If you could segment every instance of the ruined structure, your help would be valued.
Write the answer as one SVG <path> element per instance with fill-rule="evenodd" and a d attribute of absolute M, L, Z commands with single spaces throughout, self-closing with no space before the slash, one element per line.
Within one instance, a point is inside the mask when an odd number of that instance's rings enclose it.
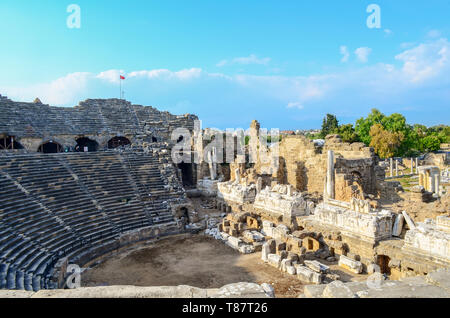
<path fill-rule="evenodd" d="M 34 103 L 18 103 L 1 96 L 0 101 L 0 132 L 3 136 L 0 160 L 0 288 L 35 290 L 63 287 L 67 263 L 75 263 L 81 266 L 112 251 L 132 243 L 185 231 L 185 225 L 190 222 L 192 208 L 187 200 L 179 168 L 172 163 L 170 148 L 174 142 L 170 140 L 170 134 L 177 127 L 193 128 L 193 120 L 197 117 L 190 115 L 176 116 L 158 111 L 151 107 L 138 106 L 122 100 L 88 100 L 73 108 L 60 108 L 41 104 L 37 99 Z"/>
<path fill-rule="evenodd" d="M 379 208 L 379 200 L 392 191 L 392 185 L 384 180 L 385 172 L 373 150 L 359 143 L 351 144 L 342 142 L 337 135 L 328 136 L 323 144 L 313 142 L 302 136 L 285 136 L 276 147 L 268 147 L 258 139 L 259 123 L 252 122 L 248 152 L 262 150 L 252 156 L 257 160 L 248 166 L 237 161 L 232 166 L 231 182 L 218 183 L 218 205 L 234 212 L 238 218 L 228 217 L 218 229 L 226 236 L 221 238 L 228 242 L 235 240 L 237 245 L 251 244 L 254 251 L 258 251 L 261 244 L 262 258 L 267 263 L 308 283 L 319 284 L 328 279 L 335 280 L 327 272 L 326 266 L 320 263 L 310 263 L 321 259 L 339 259 L 339 266 L 355 274 L 371 272 L 375 266 L 381 272 L 395 279 L 416 274 L 425 274 L 450 264 L 448 228 L 448 218 L 442 217 L 437 220 L 416 226 L 406 213 L 398 214 Z M 419 173 L 427 175 L 420 180 L 431 190 L 438 188 L 439 172 L 431 167 L 419 167 Z M 251 229 L 254 237 L 261 232 L 266 238 L 257 244 L 242 235 Z M 266 156 L 265 162 L 259 159 Z"/>

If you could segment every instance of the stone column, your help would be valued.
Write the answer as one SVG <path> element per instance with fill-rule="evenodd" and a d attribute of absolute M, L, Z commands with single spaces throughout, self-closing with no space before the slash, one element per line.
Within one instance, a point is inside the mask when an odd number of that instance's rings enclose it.
<path fill-rule="evenodd" d="M 393 177 L 393 158 L 390 158 L 390 177 Z"/>
<path fill-rule="evenodd" d="M 260 193 L 262 188 L 262 178 L 260 177 L 258 177 L 256 185 L 256 189 L 257 193 Z"/>
<path fill-rule="evenodd" d="M 235 170 L 235 182 L 236 184 L 240 184 L 240 169 L 238 168 L 236 169 Z"/>
<path fill-rule="evenodd" d="M 415 173 L 414 172 L 413 167 L 413 158 L 411 158 L 410 166 L 411 170 L 411 174 Z"/>
<path fill-rule="evenodd" d="M 335 185 L 334 156 L 334 152 L 330 150 L 329 152 L 328 150 L 327 172 L 327 197 L 331 199 L 335 199 Z"/>
<path fill-rule="evenodd" d="M 440 183 L 440 175 L 441 174 L 437 173 L 435 175 L 435 193 L 439 195 Z"/>
<path fill-rule="evenodd" d="M 398 161 L 396 158 L 395 162 L 395 166 L 396 176 L 400 175 L 399 174 L 398 167 Z"/>
<path fill-rule="evenodd" d="M 419 168 L 418 162 L 418 158 L 415 159 L 416 169 L 416 173 L 418 173 L 418 166 Z"/>
<path fill-rule="evenodd" d="M 436 192 L 435 185 L 435 174 L 433 173 L 429 173 L 429 188 L 431 193 L 435 193 Z"/>
<path fill-rule="evenodd" d="M 208 163 L 210 172 L 210 176 L 211 180 L 215 180 L 216 179 L 216 175 L 215 166 L 213 162 L 214 161 L 213 154 L 212 156 L 213 151 L 211 151 L 207 153 L 208 159 Z"/>

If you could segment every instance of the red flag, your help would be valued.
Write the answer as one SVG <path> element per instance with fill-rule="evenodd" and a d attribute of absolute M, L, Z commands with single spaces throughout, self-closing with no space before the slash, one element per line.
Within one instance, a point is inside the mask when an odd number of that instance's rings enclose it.
<path fill-rule="evenodd" d="M 120 74 L 120 79 L 123 80 L 125 80 L 125 77 L 121 75 Z"/>

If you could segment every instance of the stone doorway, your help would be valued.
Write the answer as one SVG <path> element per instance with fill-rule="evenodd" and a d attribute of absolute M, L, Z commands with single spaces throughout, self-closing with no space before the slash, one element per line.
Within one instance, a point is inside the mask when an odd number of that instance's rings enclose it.
<path fill-rule="evenodd" d="M 56 142 L 50 141 L 49 142 L 43 143 L 43 144 L 39 146 L 38 151 L 39 152 L 47 154 L 50 153 L 58 153 L 63 151 L 63 146 Z"/>
<path fill-rule="evenodd" d="M 94 140 L 84 137 L 76 139 L 77 145 L 75 148 L 75 151 L 78 152 L 95 152 L 98 150 L 99 144 Z"/>
<path fill-rule="evenodd" d="M 391 275 L 391 270 L 389 266 L 390 259 L 391 258 L 385 255 L 378 255 L 377 259 L 377 263 L 380 268 L 380 271 L 382 274 Z"/>
<path fill-rule="evenodd" d="M 124 137 L 120 137 L 116 136 L 117 137 L 114 137 L 108 141 L 108 149 L 114 149 L 122 146 L 126 146 L 131 144 L 131 142 L 128 138 Z"/>
<path fill-rule="evenodd" d="M 194 186 L 193 173 L 192 164 L 184 163 L 184 162 L 177 165 L 179 170 L 181 171 L 181 174 L 183 186 L 188 187 L 190 187 Z"/>

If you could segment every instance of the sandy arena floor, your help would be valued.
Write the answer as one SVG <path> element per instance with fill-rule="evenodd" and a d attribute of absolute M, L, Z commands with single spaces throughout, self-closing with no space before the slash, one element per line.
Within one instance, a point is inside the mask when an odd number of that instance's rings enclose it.
<path fill-rule="evenodd" d="M 230 283 L 243 282 L 268 283 L 273 284 L 277 297 L 296 297 L 304 291 L 301 282 L 282 272 L 262 262 L 259 253 L 243 255 L 222 243 L 211 238 L 200 235 L 182 236 L 167 238 L 143 248 L 126 253 L 109 259 L 105 262 L 93 268 L 86 271 L 82 274 L 82 283 L 83 287 L 98 286 L 124 285 L 147 286 L 164 286 L 187 285 L 203 288 L 217 288 Z"/>

